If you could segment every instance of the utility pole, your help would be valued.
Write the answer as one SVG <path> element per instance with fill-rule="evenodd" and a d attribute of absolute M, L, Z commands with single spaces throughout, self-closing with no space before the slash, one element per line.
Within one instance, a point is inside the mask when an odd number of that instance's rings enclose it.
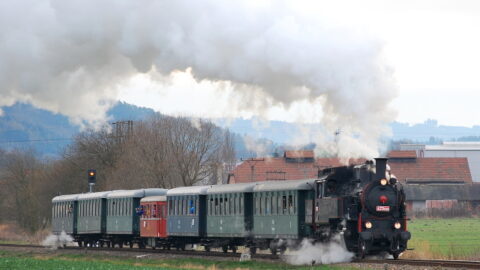
<path fill-rule="evenodd" d="M 336 156 L 338 159 L 339 155 L 339 147 L 338 145 L 339 137 L 341 133 L 341 129 L 339 128 L 335 131 L 334 136 L 335 136 L 334 139 L 336 147 Z"/>
<path fill-rule="evenodd" d="M 126 121 L 121 121 L 113 122 L 112 124 L 114 128 L 114 137 L 117 143 L 121 143 L 125 141 L 125 139 L 126 139 L 130 138 L 133 134 L 133 122 L 132 120 L 128 120 Z"/>

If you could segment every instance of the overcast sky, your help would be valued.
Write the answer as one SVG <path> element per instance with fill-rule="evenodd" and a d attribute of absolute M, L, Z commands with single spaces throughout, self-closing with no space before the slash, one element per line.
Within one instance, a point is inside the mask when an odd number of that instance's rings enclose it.
<path fill-rule="evenodd" d="M 480 68 L 480 1 L 439 1 L 385 1 L 306 1 L 290 6 L 309 16 L 318 16 L 326 18 L 340 27 L 349 28 L 361 35 L 368 35 L 382 43 L 385 60 L 393 68 L 397 95 L 391 106 L 397 111 L 395 120 L 402 122 L 418 123 L 430 118 L 438 120 L 440 124 L 469 126 L 480 125 L 480 121 L 477 116 L 480 115 Z M 130 82 L 121 86 L 119 99 L 135 104 L 152 108 L 164 113 L 208 117 L 250 117 L 256 114 L 248 110 L 231 110 L 240 100 L 236 100 L 229 90 L 216 91 L 217 84 L 208 81 L 196 82 L 188 72 L 176 72 L 171 79 L 171 84 L 167 86 L 158 84 L 148 79 L 146 75 L 135 76 Z M 287 109 L 279 105 L 266 109 L 264 116 L 273 120 L 316 122 L 320 117 L 322 111 L 319 103 L 295 102 Z"/>

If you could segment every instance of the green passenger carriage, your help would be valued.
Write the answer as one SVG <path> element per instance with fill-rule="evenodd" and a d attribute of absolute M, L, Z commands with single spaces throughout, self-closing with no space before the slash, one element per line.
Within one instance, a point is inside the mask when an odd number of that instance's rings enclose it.
<path fill-rule="evenodd" d="M 104 243 L 101 239 L 106 230 L 106 201 L 107 195 L 111 192 L 97 192 L 91 193 L 80 194 L 78 197 L 78 209 L 77 232 L 78 234 L 77 241 L 80 247 L 82 243 L 86 246 L 87 244 L 91 246 L 95 245 L 98 242 L 102 247 Z"/>
<path fill-rule="evenodd" d="M 293 240 L 293 242 L 297 242 L 311 234 L 310 227 L 306 225 L 305 211 L 306 201 L 314 196 L 315 178 L 308 180 L 278 181 L 270 181 L 257 184 L 253 190 L 253 202 L 254 206 L 253 221 L 254 219 L 253 233 L 257 247 L 264 248 L 270 248 L 273 254 L 278 250 L 284 251 L 288 240 Z"/>
<path fill-rule="evenodd" d="M 71 235 L 77 233 L 77 210 L 78 206 L 77 202 L 78 194 L 72 194 L 70 195 L 65 195 L 57 196 L 52 199 L 52 232 L 58 235 L 64 232 Z"/>
<path fill-rule="evenodd" d="M 211 247 L 221 247 L 225 252 L 230 248 L 235 252 L 238 245 L 245 245 L 250 239 L 253 226 L 253 206 L 252 199 L 255 183 L 244 183 L 240 184 L 217 185 L 210 188 L 207 192 L 207 234 L 208 240 L 205 244 L 207 251 Z"/>
<path fill-rule="evenodd" d="M 140 216 L 136 210 L 140 205 L 140 201 L 143 197 L 150 196 L 165 195 L 167 191 L 166 189 L 161 189 L 153 188 L 151 189 L 125 190 L 119 190 L 110 192 L 107 196 L 106 209 L 107 207 L 106 226 L 106 234 L 108 235 L 109 239 L 113 246 L 116 244 L 120 247 L 127 243 L 131 246 L 135 243 L 144 243 L 139 239 L 140 233 L 139 220 Z"/>

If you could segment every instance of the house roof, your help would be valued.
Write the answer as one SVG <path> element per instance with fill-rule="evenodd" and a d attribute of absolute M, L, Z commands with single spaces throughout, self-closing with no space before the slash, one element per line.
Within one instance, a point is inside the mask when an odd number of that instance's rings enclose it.
<path fill-rule="evenodd" d="M 472 183 L 472 179 L 468 163 L 467 158 L 417 158 L 415 159 L 389 159 L 388 163 L 391 169 L 391 173 L 395 175 L 398 180 L 402 182 L 426 182 L 438 183 L 459 182 Z"/>
<path fill-rule="evenodd" d="M 398 158 L 417 158 L 417 155 L 415 150 L 410 150 L 406 151 L 390 151 L 387 156 L 391 159 Z"/>
<path fill-rule="evenodd" d="M 297 159 L 300 158 L 308 158 L 313 159 L 314 157 L 314 151 L 312 150 L 297 150 L 293 151 L 285 151 L 284 153 L 284 157 L 287 158 Z"/>
<path fill-rule="evenodd" d="M 350 159 L 345 162 L 337 158 L 318 158 L 313 161 L 315 162 L 288 162 L 284 154 L 284 157 L 274 158 L 270 157 L 264 158 L 249 159 L 245 160 L 240 164 L 236 166 L 229 177 L 229 183 L 241 183 L 265 181 L 290 180 L 310 179 L 317 178 L 319 170 L 327 168 L 343 166 L 347 164 L 361 164 L 365 162 L 365 159 Z"/>

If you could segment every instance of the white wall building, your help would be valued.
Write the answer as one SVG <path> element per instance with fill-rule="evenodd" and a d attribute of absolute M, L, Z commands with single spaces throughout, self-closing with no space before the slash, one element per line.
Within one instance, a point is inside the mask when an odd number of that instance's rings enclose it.
<path fill-rule="evenodd" d="M 400 150 L 413 150 L 417 151 L 417 157 L 466 157 L 468 160 L 470 170 L 473 182 L 480 182 L 480 142 L 445 142 L 441 145 L 432 145 L 412 144 L 408 144 L 400 145 Z"/>

